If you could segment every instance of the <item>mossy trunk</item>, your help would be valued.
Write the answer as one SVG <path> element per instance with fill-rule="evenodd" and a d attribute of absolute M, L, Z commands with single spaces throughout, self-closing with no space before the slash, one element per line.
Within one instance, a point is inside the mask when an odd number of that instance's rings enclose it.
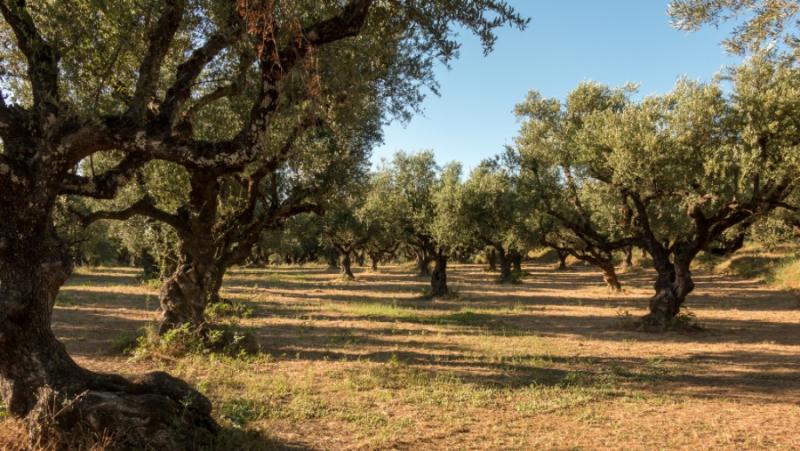
<path fill-rule="evenodd" d="M 447 282 L 447 272 L 446 274 L 448 258 L 445 256 L 439 255 L 435 260 L 435 267 L 431 274 L 431 297 L 440 297 L 447 296 L 449 293 Z"/>

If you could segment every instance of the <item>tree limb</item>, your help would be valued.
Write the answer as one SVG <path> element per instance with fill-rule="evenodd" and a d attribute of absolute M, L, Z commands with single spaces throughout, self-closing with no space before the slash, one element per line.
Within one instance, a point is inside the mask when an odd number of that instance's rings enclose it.
<path fill-rule="evenodd" d="M 59 95 L 58 90 L 58 66 L 59 54 L 41 35 L 27 9 L 26 0 L 1 0 L 0 5 L 0 12 L 13 31 L 15 35 L 19 49 L 25 56 L 28 63 L 27 71 L 31 84 L 34 100 L 34 107 L 42 112 L 51 113 L 57 112 Z"/>
<path fill-rule="evenodd" d="M 79 216 L 84 227 L 101 220 L 116 220 L 120 221 L 129 219 L 135 216 L 145 216 L 172 226 L 179 234 L 184 234 L 189 230 L 189 226 L 183 222 L 178 215 L 166 212 L 156 207 L 153 201 L 149 196 L 145 196 L 130 206 L 122 210 L 112 211 L 95 211 L 85 215 L 77 212 L 73 212 Z"/>
<path fill-rule="evenodd" d="M 163 121 L 168 124 L 173 124 L 176 115 L 182 104 L 190 98 L 192 87 L 203 70 L 220 52 L 242 34 L 243 30 L 241 18 L 235 10 L 235 8 L 231 8 L 229 21 L 218 30 L 200 47 L 194 50 L 191 56 L 177 68 L 176 78 L 173 84 L 168 89 L 163 103 L 160 109 L 160 115 Z"/>
<path fill-rule="evenodd" d="M 148 34 L 148 49 L 139 68 L 136 86 L 127 115 L 133 118 L 138 122 L 144 118 L 148 105 L 153 99 L 155 95 L 161 69 L 165 58 L 181 23 L 187 0 L 168 0 L 159 18 Z"/>
<path fill-rule="evenodd" d="M 148 160 L 144 157 L 138 154 L 129 154 L 116 166 L 101 174 L 91 177 L 87 177 L 75 174 L 68 174 L 64 176 L 59 193 L 63 195 L 77 195 L 101 199 L 111 199 L 115 196 L 118 189 L 129 181 L 135 172 L 143 166 Z"/>

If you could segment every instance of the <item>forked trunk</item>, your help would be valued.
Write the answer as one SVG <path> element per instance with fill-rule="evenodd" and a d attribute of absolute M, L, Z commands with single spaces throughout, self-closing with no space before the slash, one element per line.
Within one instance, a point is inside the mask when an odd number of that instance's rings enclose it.
<path fill-rule="evenodd" d="M 431 274 L 431 297 L 438 297 L 447 296 L 449 292 L 447 284 L 447 277 L 446 270 L 448 257 L 439 255 L 435 260 L 435 266 L 433 271 Z"/>
<path fill-rule="evenodd" d="M 351 268 L 351 259 L 349 251 L 342 254 L 340 261 L 341 273 L 342 277 L 346 279 L 351 280 L 355 279 L 354 275 Z"/>
<path fill-rule="evenodd" d="M 54 431 L 41 428 L 48 423 L 57 433 L 69 434 L 81 431 L 99 436 L 105 434 L 114 435 L 121 449 L 141 449 L 147 446 L 163 449 L 188 449 L 210 442 L 217 427 L 210 415 L 211 405 L 207 399 L 184 382 L 173 378 L 164 373 L 152 373 L 132 382 L 119 376 L 93 373 L 78 366 L 51 331 L 51 319 L 58 290 L 72 272 L 71 257 L 57 236 L 52 223 L 52 211 L 55 195 L 46 192 L 43 183 L 38 188 L 12 193 L 0 190 L 0 270 L 0 396 L 12 417 L 27 418 L 36 434 L 48 434 Z"/>

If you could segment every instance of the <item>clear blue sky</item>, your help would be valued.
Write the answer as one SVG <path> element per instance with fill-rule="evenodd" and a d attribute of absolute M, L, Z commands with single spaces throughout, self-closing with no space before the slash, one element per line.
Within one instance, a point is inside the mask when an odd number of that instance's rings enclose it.
<path fill-rule="evenodd" d="M 451 70 L 441 67 L 436 71 L 441 87 L 441 97 L 429 95 L 423 106 L 425 111 L 406 125 L 395 123 L 385 129 L 385 144 L 374 150 L 372 162 L 377 163 L 383 158 L 390 158 L 396 150 L 415 151 L 423 149 L 433 149 L 440 164 L 455 160 L 463 162 L 467 171 L 483 159 L 499 153 L 505 144 L 512 144 L 519 125 L 511 110 L 534 88 L 547 97 L 562 98 L 581 81 L 591 80 L 614 86 L 630 82 L 638 83 L 642 95 L 668 92 L 679 76 L 708 80 L 725 66 L 738 61 L 726 54 L 720 43 L 730 30 L 710 27 L 695 33 L 687 33 L 672 28 L 666 12 L 668 0 L 512 0 L 512 4 L 532 21 L 527 31 L 502 30 L 493 53 L 484 58 L 480 45 L 474 37 L 462 33 L 460 58 L 452 64 Z"/>

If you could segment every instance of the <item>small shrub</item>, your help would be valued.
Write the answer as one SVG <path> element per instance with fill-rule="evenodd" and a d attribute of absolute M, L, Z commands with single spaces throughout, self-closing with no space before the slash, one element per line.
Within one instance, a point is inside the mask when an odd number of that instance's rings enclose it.
<path fill-rule="evenodd" d="M 254 310 L 252 307 L 242 302 L 234 301 L 230 302 L 219 302 L 208 305 L 205 310 L 205 314 L 208 320 L 212 322 L 227 318 L 239 318 L 244 319 L 252 317 Z"/>
<path fill-rule="evenodd" d="M 134 359 L 139 360 L 155 359 L 170 360 L 190 355 L 218 353 L 233 357 L 241 357 L 257 353 L 260 351 L 257 341 L 251 333 L 232 325 L 210 326 L 203 332 L 195 331 L 190 324 L 184 324 L 161 335 L 158 334 L 157 326 L 153 325 L 143 328 L 131 353 Z"/>

